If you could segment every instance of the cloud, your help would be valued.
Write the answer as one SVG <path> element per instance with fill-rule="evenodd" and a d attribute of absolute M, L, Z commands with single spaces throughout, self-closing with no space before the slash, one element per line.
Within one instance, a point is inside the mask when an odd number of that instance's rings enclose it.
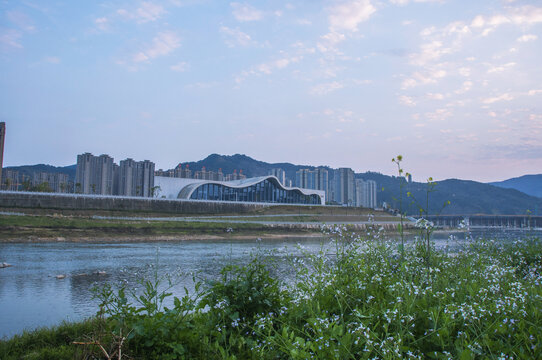
<path fill-rule="evenodd" d="M 213 88 L 219 85 L 219 83 L 217 82 L 197 82 L 195 83 L 186 85 L 185 88 L 188 89 L 206 89 Z"/>
<path fill-rule="evenodd" d="M 245 3 L 244 4 L 233 2 L 229 4 L 232 8 L 232 14 L 238 21 L 242 22 L 257 21 L 263 19 L 263 12 L 257 9 L 252 6 Z"/>
<path fill-rule="evenodd" d="M 440 93 L 427 93 L 426 96 L 428 99 L 433 100 L 443 100 L 445 97 L 445 95 Z"/>
<path fill-rule="evenodd" d="M 109 28 L 109 19 L 106 17 L 102 17 L 101 18 L 97 18 L 94 22 L 97 29 L 101 31 L 107 31 Z"/>
<path fill-rule="evenodd" d="M 14 48 L 19 49 L 23 48 L 22 44 L 19 41 L 22 35 L 19 31 L 12 29 L 0 29 L 0 43 L 4 49 Z"/>
<path fill-rule="evenodd" d="M 301 19 L 297 19 L 296 22 L 297 24 L 306 26 L 311 25 L 312 25 L 312 22 L 310 20 L 303 18 L 299 18 Z"/>
<path fill-rule="evenodd" d="M 325 95 L 331 92 L 335 91 L 344 87 L 344 86 L 341 82 L 334 81 L 334 82 L 318 84 L 310 89 L 309 92 L 312 95 Z"/>
<path fill-rule="evenodd" d="M 59 64 L 60 62 L 60 58 L 53 56 L 48 56 L 44 58 L 43 61 L 50 64 Z"/>
<path fill-rule="evenodd" d="M 505 93 L 503 94 L 495 97 L 483 99 L 482 102 L 485 104 L 490 104 L 501 101 L 510 101 L 514 99 L 514 97 L 508 93 Z"/>
<path fill-rule="evenodd" d="M 402 6 L 406 5 L 412 2 L 415 3 L 442 3 L 445 1 L 441 0 L 390 0 L 390 3 L 397 5 Z"/>
<path fill-rule="evenodd" d="M 486 146 L 482 149 L 486 156 L 492 158 L 521 160 L 523 161 L 527 159 L 542 159 L 542 145 L 538 144 L 509 144 L 511 145 L 493 146 Z"/>
<path fill-rule="evenodd" d="M 487 71 L 488 75 L 490 73 L 498 73 L 503 72 L 510 68 L 515 66 L 516 64 L 515 62 L 511 62 L 505 64 L 496 66 L 490 64 L 488 69 Z"/>
<path fill-rule="evenodd" d="M 431 112 L 425 113 L 425 116 L 428 120 L 433 121 L 443 121 L 452 116 L 452 112 L 448 109 L 442 108 L 441 109 L 437 109 L 433 112 Z"/>
<path fill-rule="evenodd" d="M 542 89 L 532 89 L 534 90 L 529 90 L 528 93 L 529 96 L 533 96 L 538 94 L 542 94 Z"/>
<path fill-rule="evenodd" d="M 339 31 L 343 30 L 353 32 L 358 31 L 358 25 L 363 22 L 368 20 L 376 11 L 376 8 L 372 5 L 370 0 L 359 0 L 355 1 L 348 1 L 337 5 L 329 9 L 329 19 L 330 29 L 333 31 Z"/>
<path fill-rule="evenodd" d="M 538 37 L 537 35 L 531 34 L 527 34 L 522 36 L 517 39 L 518 42 L 527 42 L 536 40 Z"/>
<path fill-rule="evenodd" d="M 435 40 L 424 44 L 420 45 L 420 52 L 415 54 L 410 55 L 410 63 L 414 65 L 421 66 L 425 66 L 429 63 L 433 61 L 439 60 L 443 55 L 452 53 L 452 48 L 443 46 L 443 42 Z"/>
<path fill-rule="evenodd" d="M 17 27 L 21 30 L 27 32 L 31 32 L 35 30 L 35 28 L 30 18 L 25 14 L 19 11 L 13 10 L 15 11 L 7 11 L 6 14 L 7 19 Z"/>
<path fill-rule="evenodd" d="M 467 92 L 470 91 L 473 85 L 473 82 L 471 81 L 464 81 L 461 88 L 455 91 L 456 94 L 462 94 Z"/>
<path fill-rule="evenodd" d="M 255 43 L 249 35 L 239 30 L 238 28 L 234 29 L 224 26 L 222 26 L 219 31 L 223 35 L 225 43 L 229 47 L 234 47 L 238 45 L 241 46 L 249 46 Z"/>
<path fill-rule="evenodd" d="M 405 79 L 402 83 L 402 89 L 406 89 L 421 85 L 424 85 L 437 83 L 437 80 L 443 78 L 447 75 L 446 71 L 442 69 L 434 68 L 436 69 L 431 69 L 423 73 L 421 72 L 416 72 L 409 78 Z"/>
<path fill-rule="evenodd" d="M 399 97 L 399 103 L 406 106 L 410 106 L 411 107 L 416 106 L 416 102 L 412 99 L 414 98 L 407 96 L 403 95 Z"/>
<path fill-rule="evenodd" d="M 138 70 L 133 64 L 148 63 L 153 59 L 168 55 L 176 49 L 181 46 L 180 39 L 176 33 L 171 31 L 167 31 L 159 33 L 153 38 L 152 43 L 142 50 L 133 55 L 130 60 L 128 65 L 131 70 Z M 119 64 L 126 65 L 126 61 L 120 61 Z"/>
<path fill-rule="evenodd" d="M 244 81 L 247 77 L 255 75 L 270 75 L 276 70 L 284 69 L 291 64 L 299 62 L 303 57 L 301 56 L 294 56 L 290 57 L 284 57 L 268 62 L 257 65 L 248 70 L 241 72 L 241 74 L 235 78 L 236 83 L 240 83 Z"/>
<path fill-rule="evenodd" d="M 138 23 L 145 23 L 154 21 L 158 20 L 161 16 L 165 14 L 165 10 L 161 5 L 155 4 L 151 2 L 142 2 L 140 6 L 136 10 L 130 11 L 123 9 L 118 9 L 116 13 L 128 19 L 136 21 Z"/>
<path fill-rule="evenodd" d="M 482 30 L 482 36 L 486 36 L 502 25 L 521 25 L 519 26 L 530 25 L 542 22 L 542 7 L 536 7 L 528 5 L 515 8 L 511 8 L 507 13 L 499 14 L 491 16 L 484 16 L 480 15 L 475 17 L 471 23 L 470 27 Z"/>
<path fill-rule="evenodd" d="M 171 70 L 177 72 L 184 72 L 188 70 L 189 66 L 189 64 L 185 62 L 180 62 L 176 64 L 171 66 L 170 67 Z"/>

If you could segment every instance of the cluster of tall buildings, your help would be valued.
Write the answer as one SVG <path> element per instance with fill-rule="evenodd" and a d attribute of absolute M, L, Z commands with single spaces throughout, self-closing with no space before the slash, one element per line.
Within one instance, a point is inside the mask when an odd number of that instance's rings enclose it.
<path fill-rule="evenodd" d="M 155 164 L 149 160 L 137 161 L 129 158 L 121 161 L 117 165 L 109 155 L 103 154 L 98 156 L 88 153 L 78 155 L 75 179 L 74 183 L 67 174 L 59 173 L 35 172 L 29 175 L 20 174 L 17 170 L 5 169 L 2 173 L 4 143 L 6 130 L 5 122 L 0 122 L 0 170 L 1 188 L 5 190 L 16 190 L 51 191 L 61 193 L 79 193 L 88 194 L 153 197 L 157 189 L 154 185 L 154 176 L 217 181 L 221 182 L 228 181 L 241 180 L 246 178 L 242 171 L 235 170 L 229 174 L 224 174 L 220 168 L 217 172 L 203 168 L 197 171 L 192 171 L 187 164 L 179 164 L 175 169 L 155 171 Z M 277 168 L 270 170 L 268 174 L 276 177 L 283 186 L 324 191 L 327 203 L 372 208 L 377 207 L 377 197 L 376 182 L 369 180 L 356 179 L 353 169 L 348 168 L 330 169 L 322 167 L 311 169 L 301 169 L 295 172 L 295 179 L 288 178 L 286 173 L 283 169 Z"/>
<path fill-rule="evenodd" d="M 377 189 L 375 181 L 369 180 L 356 179 L 354 171 L 349 168 L 330 169 L 319 167 L 314 169 L 301 169 L 296 171 L 294 181 L 286 177 L 286 173 L 283 169 L 277 168 L 270 170 L 268 174 L 276 176 L 283 185 L 288 186 L 295 186 L 301 188 L 325 191 L 327 203 L 343 204 L 342 205 L 373 208 L 377 208 Z"/>
<path fill-rule="evenodd" d="M 237 170 L 233 170 L 233 173 L 229 174 L 224 174 L 221 168 L 216 171 L 206 170 L 206 167 L 204 166 L 198 171 L 194 171 L 190 170 L 188 164 L 183 165 L 179 164 L 176 168 L 168 170 L 164 170 L 160 169 L 155 172 L 155 175 L 158 176 L 176 178 L 198 179 L 200 180 L 223 181 L 229 181 L 245 179 L 246 177 L 240 169 L 237 173 Z"/>
<path fill-rule="evenodd" d="M 155 164 L 149 160 L 141 161 L 135 161 L 130 158 L 120 161 L 118 166 L 115 162 L 113 158 L 105 154 L 99 156 L 95 156 L 90 153 L 85 153 L 77 156 L 77 162 L 75 182 L 75 193 L 106 195 L 136 196 L 147 197 L 152 197 L 154 194 L 154 172 Z"/>

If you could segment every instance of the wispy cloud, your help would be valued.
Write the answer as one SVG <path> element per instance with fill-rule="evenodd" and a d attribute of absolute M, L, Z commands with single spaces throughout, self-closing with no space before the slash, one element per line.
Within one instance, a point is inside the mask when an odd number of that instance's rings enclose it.
<path fill-rule="evenodd" d="M 406 89 L 422 85 L 432 84 L 437 83 L 438 80 L 445 77 L 447 73 L 444 69 L 435 68 L 434 69 L 430 69 L 423 72 L 418 71 L 412 74 L 411 77 L 404 79 L 402 83 L 402 89 Z"/>
<path fill-rule="evenodd" d="M 390 0 L 390 3 L 397 5 L 403 6 L 408 4 L 411 3 L 442 3 L 445 1 L 441 0 Z"/>
<path fill-rule="evenodd" d="M 511 62 L 509 63 L 508 63 L 500 65 L 496 65 L 488 64 L 489 67 L 487 71 L 488 74 L 493 73 L 498 73 L 503 72 L 510 68 L 515 66 L 516 64 L 515 62 Z"/>
<path fill-rule="evenodd" d="M 133 62 L 145 62 L 158 57 L 167 55 L 173 51 L 181 45 L 180 39 L 176 33 L 171 31 L 167 31 L 165 32 L 160 32 L 157 36 L 153 38 L 152 44 L 142 51 L 133 56 Z"/>
<path fill-rule="evenodd" d="M 150 44 L 140 51 L 135 53 L 127 60 L 121 60 L 117 62 L 120 65 L 124 65 L 130 70 L 135 71 L 139 69 L 138 65 L 147 63 L 156 58 L 168 55 L 181 46 L 181 41 L 179 36 L 174 31 L 166 31 L 159 33 L 155 36 Z"/>
<path fill-rule="evenodd" d="M 519 42 L 526 42 L 533 41 L 538 39 L 538 36 L 533 34 L 526 34 L 524 35 L 523 35 L 516 40 Z"/>
<path fill-rule="evenodd" d="M 481 101 L 485 104 L 491 104 L 496 102 L 505 101 L 510 101 L 514 99 L 514 97 L 508 93 L 504 93 L 495 97 L 487 98 L 486 98 Z"/>
<path fill-rule="evenodd" d="M 368 20 L 376 11 L 376 8 L 372 5 L 370 0 L 358 0 L 354 1 L 347 1 L 334 6 L 329 9 L 329 19 L 330 29 L 332 32 L 337 31 L 347 31 L 354 32 L 358 31 L 358 25 L 363 22 Z"/>
<path fill-rule="evenodd" d="M 413 98 L 408 96 L 402 95 L 403 96 L 399 96 L 399 103 L 406 106 L 410 106 L 411 107 L 416 106 L 416 103 Z"/>
<path fill-rule="evenodd" d="M 61 62 L 60 58 L 59 58 L 55 56 L 48 56 L 44 58 L 43 61 L 50 64 L 59 64 Z"/>
<path fill-rule="evenodd" d="M 158 20 L 161 16 L 165 14 L 165 10 L 162 5 L 160 5 L 150 2 L 142 2 L 139 7 L 133 10 L 119 9 L 117 10 L 117 14 L 127 19 L 133 20 L 139 23 L 145 23 L 154 21 Z"/>
<path fill-rule="evenodd" d="M 248 46 L 252 45 L 256 43 L 249 35 L 243 32 L 237 28 L 233 29 L 225 26 L 221 26 L 219 30 L 223 37 L 225 42 L 228 47 L 244 46 Z"/>
<path fill-rule="evenodd" d="M 533 96 L 538 94 L 542 94 L 542 89 L 531 89 L 533 90 L 529 90 L 528 93 L 529 96 Z"/>
<path fill-rule="evenodd" d="M 285 68 L 291 64 L 299 62 L 302 58 L 302 56 L 294 56 L 290 57 L 284 57 L 268 62 L 262 63 L 253 67 L 249 70 L 244 71 L 239 75 L 235 78 L 236 83 L 240 83 L 244 81 L 247 77 L 255 75 L 270 75 L 276 70 L 280 70 Z"/>
<path fill-rule="evenodd" d="M 13 10 L 11 11 L 7 11 L 6 14 L 6 18 L 19 29 L 26 32 L 31 32 L 35 30 L 35 27 L 31 19 L 24 13 L 20 11 Z"/>
<path fill-rule="evenodd" d="M 95 18 L 94 23 L 96 28 L 101 31 L 105 31 L 109 30 L 110 20 L 106 17 Z"/>
<path fill-rule="evenodd" d="M 171 66 L 170 67 L 171 70 L 177 72 L 184 72 L 188 70 L 189 68 L 189 64 L 186 62 L 180 62 L 176 64 Z"/>
<path fill-rule="evenodd" d="M 0 44 L 2 45 L 2 49 L 5 50 L 16 48 L 14 49 L 20 49 L 24 46 L 19 42 L 22 35 L 21 32 L 13 29 L 0 29 Z"/>
<path fill-rule="evenodd" d="M 247 22 L 261 20 L 265 14 L 263 12 L 248 4 L 244 3 L 232 2 L 230 5 L 232 9 L 232 14 L 238 21 L 243 22 Z"/>
<path fill-rule="evenodd" d="M 530 25 L 542 22 L 542 7 L 537 7 L 529 5 L 521 6 L 522 7 L 510 8 L 508 12 L 489 16 L 480 15 L 474 18 L 471 24 L 471 28 L 481 29 L 482 35 L 486 36 L 500 26 L 508 24 L 519 25 Z"/>
<path fill-rule="evenodd" d="M 332 82 L 319 84 L 313 87 L 308 92 L 312 95 L 325 95 L 329 93 L 340 89 L 344 87 L 345 86 L 341 83 L 337 81 Z"/>

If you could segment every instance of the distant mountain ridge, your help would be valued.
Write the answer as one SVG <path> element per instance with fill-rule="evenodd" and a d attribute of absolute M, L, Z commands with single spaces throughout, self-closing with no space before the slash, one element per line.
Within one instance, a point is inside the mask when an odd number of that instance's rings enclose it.
<path fill-rule="evenodd" d="M 266 176 L 270 170 L 274 168 L 282 168 L 286 173 L 286 178 L 295 179 L 295 172 L 301 169 L 312 169 L 316 168 L 315 166 L 303 165 L 297 165 L 285 162 L 283 163 L 269 163 L 256 160 L 246 155 L 242 154 L 228 155 L 212 154 L 203 160 L 192 162 L 183 162 L 182 166 L 188 165 L 191 170 L 200 170 L 204 165 L 207 170 L 217 171 L 221 168 L 223 173 L 231 173 L 235 170 L 242 170 L 247 177 Z M 327 166 L 320 166 L 329 169 Z"/>
<path fill-rule="evenodd" d="M 489 184 L 503 188 L 510 188 L 518 190 L 532 196 L 542 198 L 542 174 L 535 174 L 531 175 L 526 175 L 498 182 L 493 182 Z"/>
<path fill-rule="evenodd" d="M 448 214 L 486 214 L 523 215 L 529 209 L 533 215 L 542 215 L 542 199 L 512 188 L 466 180 L 448 179 L 439 182 L 429 196 L 429 212 L 433 214 L 437 213 Z M 282 168 L 289 179 L 295 179 L 295 172 L 301 168 L 313 169 L 317 166 L 299 165 L 288 163 L 269 163 L 256 160 L 243 154 L 227 155 L 212 154 L 201 161 L 181 162 L 184 167 L 187 163 L 191 170 L 196 171 L 205 166 L 207 170 L 217 171 L 220 167 L 225 174 L 241 170 L 247 177 L 266 176 L 271 168 Z M 399 207 L 399 197 L 400 179 L 394 176 L 390 176 L 375 172 L 355 173 L 356 178 L 376 181 L 378 202 L 384 201 L 395 208 Z M 425 204 L 428 186 L 424 183 L 413 182 L 405 185 L 403 195 L 403 208 L 410 214 L 415 215 L 420 212 L 416 202 Z M 66 173 L 75 179 L 75 165 L 62 167 L 41 164 L 31 166 L 7 167 L 11 169 L 26 172 L 35 171 L 58 172 Z M 527 186 L 519 187 L 528 191 L 533 191 Z M 527 179 L 532 176 L 538 177 L 542 175 L 526 175 Z M 329 166 L 320 166 L 332 171 Z M 443 206 L 447 201 L 451 201 L 449 205 Z M 407 192 L 412 193 L 411 197 L 407 196 Z"/>

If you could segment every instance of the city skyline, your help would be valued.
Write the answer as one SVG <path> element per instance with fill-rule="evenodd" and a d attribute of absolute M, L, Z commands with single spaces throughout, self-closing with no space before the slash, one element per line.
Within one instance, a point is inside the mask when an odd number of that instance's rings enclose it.
<path fill-rule="evenodd" d="M 460 178 L 488 182 L 542 172 L 542 70 L 539 65 L 542 52 L 542 7 L 534 1 L 480 1 L 473 3 L 423 0 L 288 2 L 238 2 L 157 0 L 153 1 L 109 1 L 97 4 L 16 1 L 0 3 L 0 122 L 6 122 L 7 132 L 4 154 L 4 166 L 46 163 L 58 166 L 72 165 L 76 153 L 110 154 L 114 158 L 152 159 L 158 168 L 171 169 L 178 163 L 202 159 L 211 153 L 244 154 L 269 163 L 287 162 L 311 166 L 349 167 L 358 173 L 373 171 L 394 175 L 391 158 L 402 153 L 406 170 L 413 173 L 413 180 Z"/>

